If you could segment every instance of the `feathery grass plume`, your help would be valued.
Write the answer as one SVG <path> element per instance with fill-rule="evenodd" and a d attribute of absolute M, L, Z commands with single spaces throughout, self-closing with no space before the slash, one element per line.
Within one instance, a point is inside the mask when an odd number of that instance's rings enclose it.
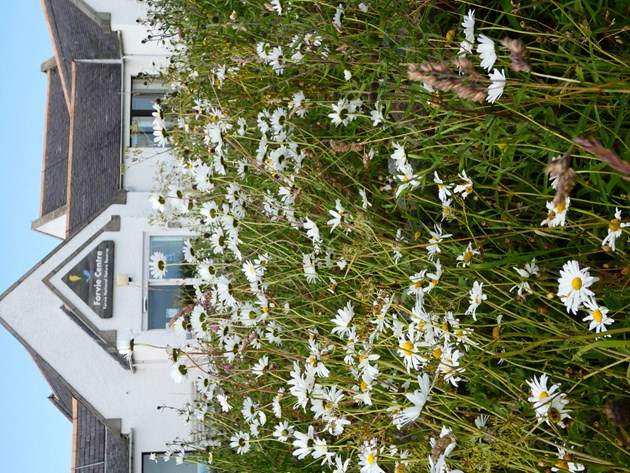
<path fill-rule="evenodd" d="M 478 102 L 483 102 L 487 95 L 487 91 L 485 87 L 465 84 L 463 77 L 453 74 L 446 63 L 429 63 L 425 62 L 420 64 L 410 64 L 408 67 L 408 78 L 413 81 L 422 82 L 438 90 L 447 92 L 452 91 L 461 98 Z"/>
<path fill-rule="evenodd" d="M 474 70 L 474 67 L 472 62 L 463 56 L 459 56 L 453 60 L 453 63 L 464 73 L 469 75 L 472 79 L 478 81 L 482 81 L 486 79 Z"/>
<path fill-rule="evenodd" d="M 576 137 L 572 140 L 577 144 L 582 146 L 585 151 L 592 153 L 602 160 L 608 163 L 611 168 L 624 174 L 624 179 L 630 182 L 630 163 L 622 160 L 615 152 L 605 147 L 595 139 L 588 139 L 580 137 Z"/>
<path fill-rule="evenodd" d="M 556 194 L 553 201 L 555 207 L 566 200 L 576 183 L 576 172 L 570 167 L 571 151 L 570 149 L 567 153 L 553 161 L 545 167 L 544 173 L 552 178 L 556 178 Z"/>
<path fill-rule="evenodd" d="M 501 44 L 507 48 L 510 52 L 511 65 L 513 70 L 518 71 L 531 72 L 531 67 L 527 61 L 528 52 L 524 43 L 519 39 L 513 39 L 506 37 L 501 40 Z"/>

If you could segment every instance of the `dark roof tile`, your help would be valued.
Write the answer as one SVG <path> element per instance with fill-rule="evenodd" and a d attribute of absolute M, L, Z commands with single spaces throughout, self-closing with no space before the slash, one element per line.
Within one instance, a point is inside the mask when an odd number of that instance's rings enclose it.
<path fill-rule="evenodd" d="M 75 63 L 73 78 L 73 106 L 71 122 L 70 165 L 70 181 L 67 202 L 69 212 L 67 234 L 71 235 L 113 200 L 120 187 L 121 171 L 120 167 L 121 153 L 121 66 L 117 64 Z"/>
<path fill-rule="evenodd" d="M 40 217 L 47 214 L 66 204 L 68 166 L 69 134 L 69 115 L 62 88 L 58 68 L 53 68 L 48 71 L 48 104 L 46 120 L 46 129 L 42 183 L 42 202 L 40 212 Z"/>

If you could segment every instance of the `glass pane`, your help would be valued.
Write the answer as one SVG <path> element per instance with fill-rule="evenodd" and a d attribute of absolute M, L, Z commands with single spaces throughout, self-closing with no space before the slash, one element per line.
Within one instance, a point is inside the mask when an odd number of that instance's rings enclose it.
<path fill-rule="evenodd" d="M 136 111 L 153 111 L 153 106 L 155 102 L 163 97 L 163 94 L 139 94 L 132 96 L 132 116 L 134 116 Z"/>
<path fill-rule="evenodd" d="M 208 473 L 209 470 L 207 466 L 200 465 L 184 462 L 178 466 L 174 458 L 166 462 L 158 455 L 156 460 L 150 460 L 149 455 L 143 453 L 143 462 L 142 473 Z"/>
<path fill-rule="evenodd" d="M 184 294 L 183 290 L 185 286 L 175 285 L 150 285 L 148 292 L 148 329 L 162 329 L 167 328 L 168 323 L 177 313 L 182 306 Z"/>
<path fill-rule="evenodd" d="M 181 279 L 186 277 L 184 269 L 184 256 L 183 252 L 184 244 L 184 238 L 180 236 L 154 236 L 150 238 L 149 253 L 149 257 L 156 252 L 161 252 L 166 257 L 166 272 L 165 279 Z"/>
<path fill-rule="evenodd" d="M 133 117 L 131 127 L 131 147 L 155 147 L 156 145 L 154 141 L 153 126 L 153 117 Z"/>

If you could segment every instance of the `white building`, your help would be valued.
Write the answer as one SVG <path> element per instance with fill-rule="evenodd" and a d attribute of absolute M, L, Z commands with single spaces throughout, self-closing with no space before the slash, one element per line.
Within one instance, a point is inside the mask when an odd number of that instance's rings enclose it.
<path fill-rule="evenodd" d="M 160 406 L 180 407 L 194 396 L 191 383 L 175 384 L 169 377 L 171 366 L 164 349 L 138 347 L 132 364 L 119 354 L 117 346 L 133 334 L 139 343 L 161 347 L 185 343 L 185 336 L 165 327 L 178 309 L 183 275 L 173 268 L 164 280 L 149 280 L 148 262 L 151 252 L 160 250 L 174 262 L 182 258 L 184 230 L 153 227 L 147 222 L 151 207 L 148 200 L 156 164 L 167 157 L 163 149 L 152 148 L 152 104 L 164 92 L 146 79 L 167 61 L 167 51 L 154 42 L 142 43 L 148 32 L 136 20 L 144 16 L 143 6 L 133 0 L 41 0 L 53 43 L 54 57 L 42 64 L 42 71 L 48 75 L 47 114 L 44 147 L 40 214 L 32 228 L 63 240 L 60 245 L 0 296 L 0 323 L 20 341 L 29 352 L 53 389 L 52 400 L 73 423 L 73 470 L 88 473 L 150 473 L 172 471 L 197 471 L 195 465 L 175 468 L 175 461 L 152 463 L 147 455 L 164 451 L 168 442 L 187 435 L 187 428 L 175 411 Z"/>

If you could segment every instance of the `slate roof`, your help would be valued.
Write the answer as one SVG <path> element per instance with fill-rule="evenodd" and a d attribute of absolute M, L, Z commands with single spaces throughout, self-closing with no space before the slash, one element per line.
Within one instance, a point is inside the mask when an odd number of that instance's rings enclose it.
<path fill-rule="evenodd" d="M 122 118 L 121 114 L 122 68 L 118 37 L 110 31 L 108 22 L 80 0 L 41 0 L 49 27 L 55 55 L 53 63 L 47 62 L 41 69 L 48 74 L 48 98 L 40 212 L 42 217 L 66 206 L 67 216 L 66 237 L 70 236 L 102 210 L 113 200 L 121 186 L 121 168 Z"/>
<path fill-rule="evenodd" d="M 129 473 L 129 443 L 128 438 L 113 431 L 102 422 L 101 417 L 89 406 L 85 403 L 76 399 L 73 390 L 63 378 L 42 358 L 30 349 L 30 354 L 53 391 L 49 398 L 73 424 L 72 469 L 86 473 Z"/>
<path fill-rule="evenodd" d="M 71 235 L 112 201 L 120 188 L 121 170 L 121 68 L 120 64 L 73 63 L 73 103 L 70 136 L 69 182 L 67 192 L 67 205 L 69 209 L 67 234 Z"/>
<path fill-rule="evenodd" d="M 41 0 L 50 32 L 56 59 L 60 70 L 62 82 L 69 108 L 70 106 L 71 76 L 72 62 L 77 59 L 116 59 L 121 57 L 118 42 L 115 35 L 110 31 L 106 22 L 80 0 Z"/>
<path fill-rule="evenodd" d="M 57 67 L 48 70 L 48 99 L 46 115 L 45 152 L 45 158 L 43 164 L 42 189 L 40 215 L 45 215 L 57 209 L 66 205 L 68 165 L 70 118 L 62 87 L 61 80 Z"/>

